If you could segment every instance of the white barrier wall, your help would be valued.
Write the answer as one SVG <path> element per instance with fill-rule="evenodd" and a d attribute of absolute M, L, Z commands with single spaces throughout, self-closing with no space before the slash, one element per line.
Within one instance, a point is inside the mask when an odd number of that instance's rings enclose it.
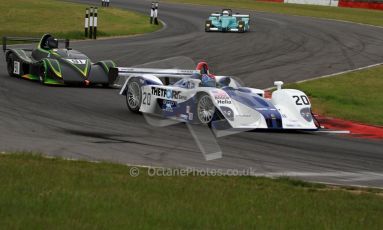
<path fill-rule="evenodd" d="M 284 3 L 301 4 L 317 5 L 332 6 L 338 6 L 338 0 L 284 0 Z"/>

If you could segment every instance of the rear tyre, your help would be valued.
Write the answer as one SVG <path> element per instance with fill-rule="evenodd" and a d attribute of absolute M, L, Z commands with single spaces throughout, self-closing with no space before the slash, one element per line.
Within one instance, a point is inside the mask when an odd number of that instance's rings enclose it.
<path fill-rule="evenodd" d="M 142 98 L 141 88 L 141 84 L 137 78 L 132 78 L 134 79 L 130 79 L 127 85 L 126 100 L 127 105 L 129 110 L 135 113 L 138 113 L 140 109 Z"/>
<path fill-rule="evenodd" d="M 9 54 L 7 61 L 7 70 L 10 77 L 16 77 L 19 75 L 14 74 L 14 66 L 15 56 L 12 52 L 11 54 Z"/>

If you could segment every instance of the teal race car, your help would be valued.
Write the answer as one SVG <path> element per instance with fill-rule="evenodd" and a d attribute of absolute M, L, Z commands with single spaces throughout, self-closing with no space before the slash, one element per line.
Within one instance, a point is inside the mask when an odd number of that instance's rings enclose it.
<path fill-rule="evenodd" d="M 231 9 L 224 9 L 223 8 L 222 13 L 215 13 L 211 14 L 205 24 L 205 31 L 208 32 L 214 31 L 227 32 L 238 32 L 242 33 L 248 31 L 249 31 L 249 29 L 250 15 L 246 14 L 233 14 Z"/>
<path fill-rule="evenodd" d="M 101 85 L 105 87 L 109 87 L 113 85 L 108 76 L 110 67 L 115 67 L 115 63 L 110 60 L 100 61 L 96 63 L 92 63 L 90 59 L 84 54 L 70 48 L 68 39 L 55 39 L 51 34 L 46 34 L 41 38 L 7 37 L 3 37 L 3 50 L 5 53 L 8 74 L 12 77 L 19 77 L 27 79 L 39 81 L 43 84 L 52 85 L 78 85 L 82 86 L 97 85 Z M 7 41 L 30 42 L 38 42 L 36 49 L 11 48 L 7 48 Z M 65 48 L 58 49 L 59 43 L 65 43 Z"/>

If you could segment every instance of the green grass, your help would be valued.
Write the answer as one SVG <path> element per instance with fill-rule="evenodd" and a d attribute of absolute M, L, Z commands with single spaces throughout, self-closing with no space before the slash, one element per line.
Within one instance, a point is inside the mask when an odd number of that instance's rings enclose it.
<path fill-rule="evenodd" d="M 290 84 L 286 85 L 286 88 L 294 88 L 302 90 L 309 95 L 313 105 L 314 111 L 324 115 L 332 116 L 360 122 L 383 126 L 383 66 L 379 66 L 372 68 L 358 71 L 331 77 L 327 78 L 319 79 L 297 84 Z"/>
<path fill-rule="evenodd" d="M 362 9 L 348 8 L 330 7 L 326 6 L 319 6 L 296 4 L 285 4 L 269 2 L 264 2 L 253 0 L 184 0 L 166 0 L 167 2 L 184 3 L 188 3 L 208 5 L 219 6 L 230 8 L 239 8 L 250 9 L 259 11 L 263 11 L 282 14 L 293 15 L 308 16 L 322 18 L 334 19 L 381 26 L 383 26 L 383 11 L 375 10 Z"/>
<path fill-rule="evenodd" d="M 198 177 L 194 176 L 162 177 L 148 177 L 146 169 L 141 168 L 141 174 L 137 177 L 129 177 L 129 167 L 106 163 L 97 164 L 78 161 L 68 161 L 57 159 L 48 159 L 26 154 L 24 155 L 0 155 L 0 226 L 4 229 L 165 229 L 252 229 L 256 228 L 265 229 L 383 229 L 383 197 L 380 190 L 348 190 L 286 179 L 272 179 L 249 177 Z"/>
<path fill-rule="evenodd" d="M 35 36 L 39 37 L 43 34 L 50 33 L 57 37 L 76 39 L 82 39 L 84 35 L 84 20 L 85 8 L 90 6 L 54 0 L 41 0 L 37 1 L 25 0 L 13 0 L 6 3 L 1 3 L 0 14 L 0 36 L 6 35 L 11 36 Z M 132 35 L 152 32 L 162 27 L 149 24 L 147 15 L 145 15 L 114 8 L 103 8 L 99 7 L 98 28 L 98 36 L 109 36 Z"/>

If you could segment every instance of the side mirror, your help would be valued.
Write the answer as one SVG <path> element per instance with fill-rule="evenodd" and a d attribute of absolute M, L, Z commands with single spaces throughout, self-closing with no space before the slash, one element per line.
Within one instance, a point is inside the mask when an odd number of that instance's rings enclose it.
<path fill-rule="evenodd" d="M 285 84 L 281 81 L 275 81 L 274 84 L 277 88 L 277 90 L 281 90 L 282 89 L 282 85 Z"/>
<path fill-rule="evenodd" d="M 199 86 L 201 82 L 201 80 L 199 79 L 189 79 L 188 84 L 188 88 L 190 89 L 197 88 L 197 86 Z"/>

